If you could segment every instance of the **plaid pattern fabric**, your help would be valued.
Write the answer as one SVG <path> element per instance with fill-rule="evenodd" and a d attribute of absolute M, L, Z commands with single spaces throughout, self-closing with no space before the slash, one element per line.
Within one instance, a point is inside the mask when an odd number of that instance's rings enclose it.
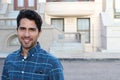
<path fill-rule="evenodd" d="M 2 80 L 64 80 L 63 73 L 63 69 L 62 65 L 58 59 L 54 57 L 50 54 L 45 51 L 46 50 L 41 49 L 39 43 L 37 43 L 37 45 L 33 48 L 29 50 L 27 58 L 24 58 L 21 54 L 21 48 L 18 50 L 9 55 L 8 56 L 5 60 L 4 67 L 3 66 Z"/>

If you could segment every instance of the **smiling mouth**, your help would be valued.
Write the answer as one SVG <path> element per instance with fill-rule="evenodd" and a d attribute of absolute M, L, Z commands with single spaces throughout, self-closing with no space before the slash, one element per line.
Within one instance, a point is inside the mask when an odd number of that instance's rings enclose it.
<path fill-rule="evenodd" d="M 31 40 L 32 39 L 23 39 L 23 40 L 25 44 L 29 44 Z"/>

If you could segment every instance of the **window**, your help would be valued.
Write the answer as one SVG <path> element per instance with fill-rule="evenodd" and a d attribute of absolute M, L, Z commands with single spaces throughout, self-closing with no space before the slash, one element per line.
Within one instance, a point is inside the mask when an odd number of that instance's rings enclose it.
<path fill-rule="evenodd" d="M 28 9 L 32 9 L 36 10 L 37 6 L 37 0 L 14 0 L 14 9 L 17 10 L 28 8 Z"/>
<path fill-rule="evenodd" d="M 78 28 L 78 32 L 85 32 L 85 41 L 86 43 L 90 43 L 90 19 L 88 18 L 78 18 L 77 23 Z"/>
<path fill-rule="evenodd" d="M 93 0 L 47 0 L 47 2 L 73 2 L 86 1 L 95 1 Z"/>
<path fill-rule="evenodd" d="M 119 5 L 120 1 L 120 0 L 114 0 L 114 8 L 115 18 L 120 18 L 120 3 Z"/>
<path fill-rule="evenodd" d="M 18 7 L 24 7 L 24 0 L 18 0 Z"/>
<path fill-rule="evenodd" d="M 62 18 L 52 18 L 51 20 L 51 24 L 55 27 L 61 30 L 62 31 L 64 31 L 64 19 Z"/>

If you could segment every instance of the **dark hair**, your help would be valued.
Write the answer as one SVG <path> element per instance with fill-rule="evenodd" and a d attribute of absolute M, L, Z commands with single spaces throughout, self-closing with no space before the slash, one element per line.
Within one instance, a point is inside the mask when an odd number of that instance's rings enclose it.
<path fill-rule="evenodd" d="M 36 25 L 37 25 L 37 27 L 40 33 L 41 29 L 42 23 L 42 21 L 41 17 L 38 13 L 33 10 L 27 9 L 23 9 L 22 11 L 21 9 L 17 17 L 17 26 L 18 28 L 20 24 L 20 20 L 23 18 L 26 18 L 32 20 L 34 20 Z"/>

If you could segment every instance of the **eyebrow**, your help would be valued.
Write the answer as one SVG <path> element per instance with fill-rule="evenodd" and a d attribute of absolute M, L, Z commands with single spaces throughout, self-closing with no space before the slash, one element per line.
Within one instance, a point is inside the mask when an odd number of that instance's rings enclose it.
<path fill-rule="evenodd" d="M 37 30 L 37 28 L 28 28 L 28 29 L 33 30 Z M 26 29 L 25 27 L 21 26 L 18 27 L 21 28 Z"/>
<path fill-rule="evenodd" d="M 20 28 L 24 28 L 26 27 L 20 26 L 18 27 Z M 36 28 L 30 27 L 33 29 L 38 29 Z M 29 27 L 28 29 L 30 29 Z"/>

